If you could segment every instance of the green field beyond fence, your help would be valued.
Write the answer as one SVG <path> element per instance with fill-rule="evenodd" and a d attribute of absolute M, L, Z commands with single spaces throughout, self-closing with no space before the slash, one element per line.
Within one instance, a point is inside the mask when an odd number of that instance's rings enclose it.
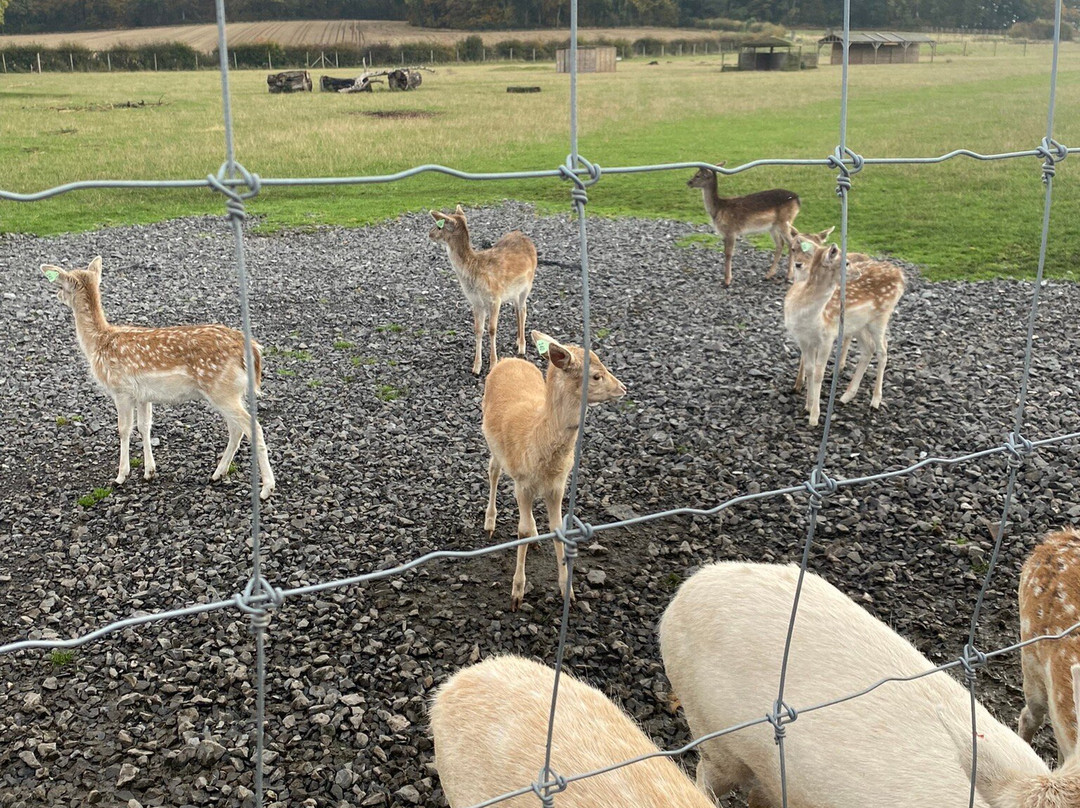
<path fill-rule="evenodd" d="M 269 95 L 264 71 L 239 71 L 232 79 L 238 160 L 264 177 L 347 176 L 389 173 L 430 162 L 470 171 L 551 169 L 563 162 L 568 150 L 568 76 L 555 74 L 552 64 L 499 63 L 442 67 L 417 90 L 403 93 Z M 784 74 L 721 72 L 718 57 L 622 61 L 616 73 L 581 76 L 580 152 L 602 166 L 721 159 L 731 166 L 757 158 L 825 158 L 838 141 L 839 67 Z M 216 171 L 224 155 L 219 76 L 208 72 L 22 74 L 0 77 L 0 188 L 27 193 L 79 179 L 195 179 Z M 934 279 L 1034 275 L 1043 195 L 1038 158 L 987 163 L 961 159 L 934 166 L 866 167 L 852 182 L 850 248 L 892 255 L 924 265 Z M 931 64 L 852 67 L 848 143 L 863 156 L 931 156 L 962 147 L 985 153 L 1036 148 L 1045 131 L 1050 46 L 1009 47 L 1009 54 L 958 55 L 952 43 Z M 569 186 L 557 180 L 467 183 L 439 175 L 425 175 L 394 184 L 301 189 L 267 188 L 248 207 L 266 231 L 327 224 L 357 225 L 410 211 L 520 199 L 548 212 L 569 210 Z M 0 202 L 0 231 L 50 233 L 224 211 L 223 199 L 208 191 L 122 191 L 90 190 L 32 203 Z M 605 177 L 588 192 L 592 215 L 668 217 L 706 223 L 701 194 L 685 187 L 691 171 Z M 839 223 L 834 169 L 767 167 L 721 179 L 721 194 L 735 195 L 778 185 L 798 192 L 804 202 L 797 224 L 812 230 Z M 1077 215 L 1078 168 L 1069 159 L 1057 171 L 1048 265 L 1051 275 L 1080 279 L 1080 219 Z M 1080 142 L 1080 47 L 1062 45 L 1056 138 L 1070 147 Z M 506 94 L 510 85 L 540 86 L 540 94 Z"/>

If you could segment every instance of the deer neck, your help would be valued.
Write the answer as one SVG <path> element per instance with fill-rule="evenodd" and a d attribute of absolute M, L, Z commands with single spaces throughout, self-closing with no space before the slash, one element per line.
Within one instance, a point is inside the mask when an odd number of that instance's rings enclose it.
<path fill-rule="evenodd" d="M 453 234 L 450 240 L 445 243 L 446 248 L 451 264 L 458 273 L 464 275 L 474 275 L 477 271 L 477 252 L 473 249 L 467 227 L 462 225 L 458 231 Z"/>
<path fill-rule="evenodd" d="M 704 203 L 707 212 L 712 220 L 717 220 L 725 207 L 725 200 L 720 197 L 718 193 L 718 185 L 717 178 L 714 174 L 708 184 L 702 187 Z"/>
<path fill-rule="evenodd" d="M 837 288 L 837 284 L 834 278 L 817 275 L 805 281 L 799 296 L 798 309 L 802 318 L 823 319 L 825 315 L 825 310 Z"/>
<path fill-rule="evenodd" d="M 545 385 L 545 399 L 543 409 L 535 427 L 535 445 L 549 447 L 551 456 L 561 455 L 571 448 L 576 440 L 580 427 L 580 401 L 579 394 L 575 394 L 564 384 L 553 378 L 554 371 L 549 369 Z"/>
<path fill-rule="evenodd" d="M 82 349 L 87 356 L 91 356 L 99 338 L 108 332 L 111 328 L 106 318 L 101 305 L 99 291 L 95 288 L 86 287 L 74 296 L 73 309 L 77 338 Z"/>

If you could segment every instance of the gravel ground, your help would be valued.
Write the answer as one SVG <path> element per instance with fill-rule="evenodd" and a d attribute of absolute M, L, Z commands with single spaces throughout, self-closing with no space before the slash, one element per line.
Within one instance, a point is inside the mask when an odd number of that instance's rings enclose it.
<path fill-rule="evenodd" d="M 0 236 L 0 330 L 7 358 L 0 373 L 0 474 L 5 506 L 0 514 L 0 640 L 75 636 L 127 615 L 229 597 L 243 587 L 249 570 L 246 443 L 229 482 L 208 482 L 226 436 L 221 419 L 196 404 L 157 408 L 158 478 L 148 484 L 137 475 L 93 507 L 76 502 L 114 477 L 117 454 L 114 405 L 92 383 L 77 348 L 71 317 L 36 270 L 43 261 L 74 267 L 102 254 L 104 307 L 112 321 L 159 325 L 213 321 L 239 325 L 229 232 L 221 219 L 203 218 L 51 238 Z M 437 548 L 468 549 L 485 543 L 486 452 L 479 427 L 482 384 L 471 376 L 472 321 L 444 254 L 428 241 L 429 217 L 411 215 L 377 227 L 248 238 L 255 334 L 267 351 L 260 413 L 279 486 L 264 513 L 267 579 L 287 588 L 385 567 Z M 768 255 L 739 252 L 732 289 L 721 288 L 719 253 L 675 246 L 677 237 L 704 229 L 672 221 L 596 220 L 589 223 L 596 351 L 631 391 L 624 401 L 591 409 L 579 513 L 594 524 L 684 505 L 708 507 L 733 496 L 805 480 L 819 439 L 790 390 L 798 357 L 782 323 L 783 284 L 763 280 Z M 287 602 L 272 621 L 268 655 L 268 802 L 300 806 L 441 804 L 424 706 L 434 687 L 464 663 L 504 650 L 552 660 L 559 608 L 551 548 L 531 553 L 525 609 L 507 612 L 513 554 L 432 564 L 398 578 Z M 231 609 L 120 632 L 68 655 L 25 651 L 0 658 L 0 805 L 239 805 L 250 802 L 254 652 L 246 618 Z M 1031 287 L 1030 283 L 926 284 L 915 271 L 894 319 L 883 410 L 869 410 L 870 384 L 836 414 L 828 469 L 835 476 L 855 476 L 998 444 L 1010 427 Z M 987 525 L 999 516 L 1007 466 L 996 458 L 842 491 L 826 502 L 810 565 L 940 662 L 958 656 L 991 546 Z M 805 497 L 778 497 L 733 509 L 719 518 L 676 518 L 603 533 L 581 556 L 568 659 L 571 670 L 607 690 L 664 746 L 687 741 L 685 725 L 669 712 L 654 625 L 679 582 L 711 559 L 793 560 L 805 535 Z M 1024 555 L 1042 533 L 1078 517 L 1076 447 L 1041 450 L 1021 471 L 1012 532 L 980 622 L 979 646 L 987 650 L 1016 640 L 1015 580 Z M 1080 300 L 1073 285 L 1049 282 L 1043 292 L 1026 435 L 1035 438 L 1076 430 L 1080 420 L 1072 373 L 1080 352 Z M 520 226 L 549 260 L 575 261 L 576 224 L 566 217 L 537 218 L 526 205 L 509 204 L 470 215 L 477 243 Z M 529 325 L 570 340 L 580 339 L 579 279 L 572 270 L 543 266 L 533 287 Z M 1003 721 L 1013 723 L 1022 704 L 1017 658 L 994 664 L 980 676 L 984 700 Z M 509 483 L 503 480 L 497 541 L 514 538 L 515 523 Z M 500 337 L 503 352 L 512 351 L 512 315 L 505 311 Z"/>

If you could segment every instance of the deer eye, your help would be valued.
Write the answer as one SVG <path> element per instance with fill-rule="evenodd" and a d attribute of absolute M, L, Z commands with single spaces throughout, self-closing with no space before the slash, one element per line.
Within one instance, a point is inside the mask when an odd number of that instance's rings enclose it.
<path fill-rule="evenodd" d="M 598 372 L 592 375 L 593 380 L 600 381 L 602 378 L 603 376 L 604 375 Z"/>

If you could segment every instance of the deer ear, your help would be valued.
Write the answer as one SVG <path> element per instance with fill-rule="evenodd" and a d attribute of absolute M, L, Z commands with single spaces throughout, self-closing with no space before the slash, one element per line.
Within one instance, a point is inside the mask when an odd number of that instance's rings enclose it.
<path fill-rule="evenodd" d="M 445 214 L 433 210 L 429 210 L 430 214 L 435 221 L 439 221 L 446 218 Z"/>
<path fill-rule="evenodd" d="M 550 361 L 553 365 L 561 370 L 566 370 L 573 366 L 574 362 L 572 354 L 564 347 L 558 343 L 552 343 L 548 346 L 547 355 Z"/>
<path fill-rule="evenodd" d="M 717 168 L 719 168 L 725 166 L 726 162 L 727 161 L 719 161 L 714 164 Z"/>
<path fill-rule="evenodd" d="M 455 214 L 457 215 L 464 216 L 465 214 L 464 210 L 460 204 L 456 204 Z"/>
<path fill-rule="evenodd" d="M 99 277 L 97 278 L 100 279 L 102 268 L 102 256 L 97 256 L 92 260 L 88 266 L 88 270 Z"/>
<path fill-rule="evenodd" d="M 824 242 L 835 229 L 835 225 L 824 230 L 817 234 L 819 239 Z"/>
<path fill-rule="evenodd" d="M 50 283 L 54 283 L 67 274 L 59 267 L 49 264 L 42 264 L 39 269 Z"/>

